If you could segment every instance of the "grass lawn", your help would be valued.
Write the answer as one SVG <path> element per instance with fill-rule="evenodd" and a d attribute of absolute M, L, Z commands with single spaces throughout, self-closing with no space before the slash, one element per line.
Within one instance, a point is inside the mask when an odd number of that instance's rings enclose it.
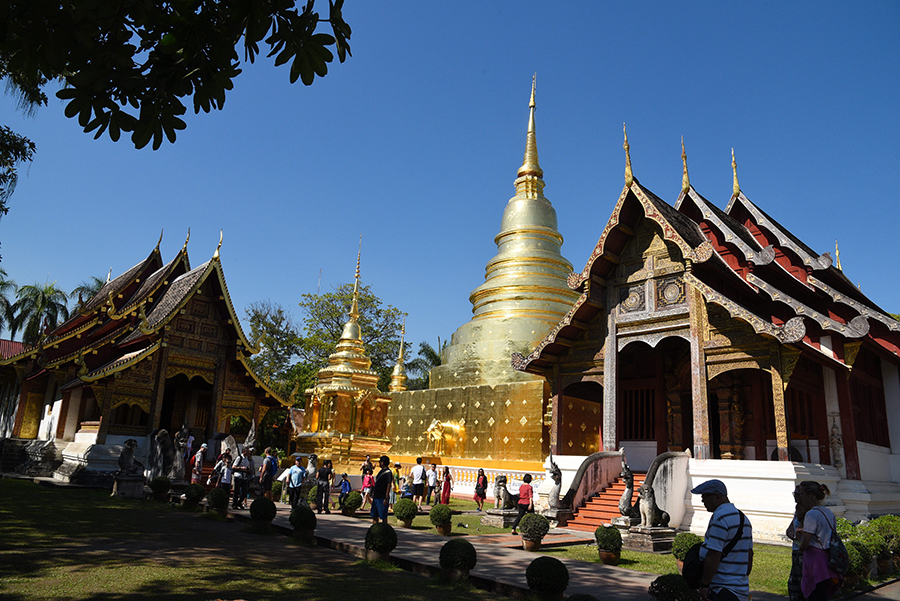
<path fill-rule="evenodd" d="M 39 486 L 25 480 L 0 480 L 0 572 L 0 601 L 153 599 L 171 601 L 192 601 L 221 599 L 346 601 L 366 591 L 390 591 L 390 598 L 402 601 L 441 597 L 442 601 L 486 600 L 494 596 L 474 588 L 442 586 L 435 580 L 391 568 L 377 567 L 322 547 L 304 547 L 283 536 L 255 534 L 242 524 L 209 519 L 203 513 L 189 513 L 150 501 L 120 501 L 103 491 Z"/>

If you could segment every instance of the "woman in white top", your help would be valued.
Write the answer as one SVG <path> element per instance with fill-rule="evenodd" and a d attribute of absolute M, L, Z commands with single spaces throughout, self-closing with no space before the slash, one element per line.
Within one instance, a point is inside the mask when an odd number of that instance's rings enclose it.
<path fill-rule="evenodd" d="M 833 513 L 821 504 L 830 491 L 827 486 L 814 481 L 803 481 L 795 488 L 794 495 L 798 509 L 798 513 L 803 512 L 801 529 L 796 530 L 795 536 L 800 538 L 799 549 L 803 552 L 801 590 L 807 601 L 828 601 L 840 588 L 843 578 L 829 568 L 829 551 L 831 535 L 836 527 L 836 519 Z"/>

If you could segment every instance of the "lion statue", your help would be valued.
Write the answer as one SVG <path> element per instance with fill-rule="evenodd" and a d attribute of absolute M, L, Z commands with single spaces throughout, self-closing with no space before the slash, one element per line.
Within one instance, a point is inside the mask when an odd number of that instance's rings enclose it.
<path fill-rule="evenodd" d="M 499 475 L 495 478 L 494 487 L 495 509 L 514 509 L 518 501 L 519 495 L 514 495 L 510 494 L 507 488 L 507 477 L 504 475 Z"/>

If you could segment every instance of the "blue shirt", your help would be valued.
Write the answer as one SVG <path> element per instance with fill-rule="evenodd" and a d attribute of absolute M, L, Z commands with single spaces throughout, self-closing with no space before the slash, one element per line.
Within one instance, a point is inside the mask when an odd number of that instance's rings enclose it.
<path fill-rule="evenodd" d="M 291 467 L 289 474 L 290 474 L 290 487 L 300 487 L 302 483 L 306 476 L 306 470 L 300 466 L 295 465 Z"/>
<path fill-rule="evenodd" d="M 710 584 L 711 591 L 717 591 L 726 587 L 742 601 L 748 601 L 749 597 L 749 554 L 752 549 L 752 525 L 745 515 L 743 532 L 732 549 L 728 554 L 722 557 L 717 571 Z M 716 508 L 710 520 L 700 552 L 700 558 L 705 560 L 708 550 L 721 552 L 735 536 L 740 522 L 740 514 L 733 504 L 725 503 Z"/>

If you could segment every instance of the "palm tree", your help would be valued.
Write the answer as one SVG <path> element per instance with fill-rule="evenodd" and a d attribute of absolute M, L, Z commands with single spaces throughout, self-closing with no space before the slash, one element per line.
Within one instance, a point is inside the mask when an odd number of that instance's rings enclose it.
<path fill-rule="evenodd" d="M 11 310 L 12 304 L 9 300 L 15 295 L 17 288 L 15 281 L 8 279 L 8 275 L 3 268 L 0 268 L 0 332 L 5 327 L 10 327 L 12 320 L 12 314 Z"/>
<path fill-rule="evenodd" d="M 13 314 L 10 330 L 13 337 L 21 330 L 23 343 L 33 344 L 39 341 L 45 330 L 54 328 L 62 321 L 68 319 L 67 297 L 65 292 L 58 288 L 55 282 L 42 285 L 37 283 L 18 287 L 17 300 L 11 309 Z"/>
<path fill-rule="evenodd" d="M 83 305 L 98 293 L 100 289 L 104 286 L 105 280 L 95 276 L 91 276 L 90 280 L 83 281 L 74 289 L 69 293 L 68 298 L 72 300 L 79 300 L 75 308 L 77 310 L 81 309 Z"/>
<path fill-rule="evenodd" d="M 441 353 L 438 351 L 427 342 L 421 342 L 419 347 L 418 356 L 406 364 L 407 371 L 418 375 L 417 377 L 408 379 L 408 390 L 414 390 L 427 389 L 429 384 L 429 374 L 432 369 L 442 364 Z M 442 346 L 438 337 L 438 348 L 442 350 L 448 345 L 445 340 Z"/>

